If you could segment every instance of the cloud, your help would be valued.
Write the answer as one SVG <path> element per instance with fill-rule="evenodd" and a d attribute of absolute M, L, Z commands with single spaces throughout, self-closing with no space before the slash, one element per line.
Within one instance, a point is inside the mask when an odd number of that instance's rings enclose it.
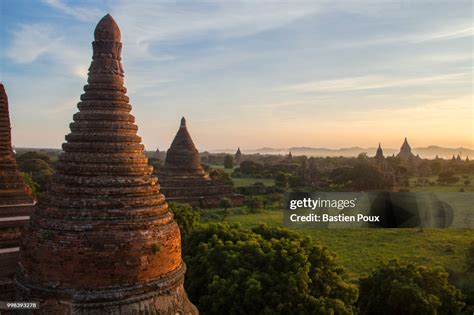
<path fill-rule="evenodd" d="M 6 52 L 7 57 L 16 63 L 21 64 L 31 63 L 44 56 L 51 57 L 54 63 L 64 67 L 67 66 L 72 74 L 84 78 L 87 73 L 87 65 L 90 60 L 90 51 L 87 53 L 87 47 L 82 47 L 78 45 L 72 40 L 58 33 L 58 30 L 47 24 L 36 23 L 34 24 L 23 24 L 19 25 L 12 35 L 12 41 Z"/>
<path fill-rule="evenodd" d="M 79 20 L 84 21 L 92 21 L 96 20 L 103 15 L 100 9 L 90 7 L 83 7 L 67 5 L 67 4 L 60 0 L 43 0 L 43 4 L 44 3 L 57 10 L 65 14 L 73 17 Z"/>
<path fill-rule="evenodd" d="M 470 24 L 464 24 L 452 25 L 445 28 L 427 32 L 425 31 L 414 31 L 413 33 L 397 34 L 391 35 L 385 34 L 381 37 L 348 41 L 344 39 L 344 42 L 337 42 L 333 47 L 342 49 L 345 48 L 351 48 L 380 45 L 387 45 L 407 43 L 408 44 L 420 44 L 428 42 L 441 41 L 473 37 L 474 33 L 474 27 Z"/>
<path fill-rule="evenodd" d="M 446 74 L 430 76 L 410 78 L 391 77 L 383 75 L 369 75 L 336 79 L 313 81 L 289 86 L 284 88 L 286 90 L 302 93 L 333 92 L 352 91 L 378 89 L 397 87 L 417 86 L 441 82 L 453 84 L 462 82 L 466 80 L 470 80 L 470 73 L 453 73 L 451 74 Z"/>
<path fill-rule="evenodd" d="M 29 63 L 34 61 L 40 56 L 54 51 L 56 45 L 61 39 L 54 35 L 53 29 L 50 25 L 42 24 L 24 24 L 18 26 L 18 30 L 14 31 L 11 45 L 7 51 L 7 56 L 13 61 L 17 63 Z"/>

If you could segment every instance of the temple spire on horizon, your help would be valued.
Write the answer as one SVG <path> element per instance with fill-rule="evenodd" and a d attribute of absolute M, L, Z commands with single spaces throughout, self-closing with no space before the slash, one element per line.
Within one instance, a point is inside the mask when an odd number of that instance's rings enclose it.
<path fill-rule="evenodd" d="M 373 157 L 377 160 L 385 159 L 384 158 L 384 156 L 383 151 L 381 145 L 380 141 L 378 147 L 376 151 L 376 155 Z"/>

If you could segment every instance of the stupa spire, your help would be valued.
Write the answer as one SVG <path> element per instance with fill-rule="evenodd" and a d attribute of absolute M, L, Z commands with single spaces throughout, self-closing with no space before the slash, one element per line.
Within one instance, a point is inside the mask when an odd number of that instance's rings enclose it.
<path fill-rule="evenodd" d="M 181 258 L 181 243 L 179 229 L 170 212 L 146 158 L 137 129 L 123 82 L 123 72 L 120 60 L 120 30 L 111 16 L 107 15 L 99 23 L 95 32 L 94 51 L 90 69 L 88 83 L 85 87 L 75 115 L 58 161 L 50 188 L 37 207 L 22 243 L 16 278 L 19 298 L 26 301 L 41 301 L 41 312 L 57 314 L 79 313 L 84 314 L 115 313 L 122 314 L 166 314 L 170 313 L 196 314 L 198 310 L 189 302 L 183 287 L 185 266 Z"/>
<path fill-rule="evenodd" d="M 235 159 L 236 163 L 240 163 L 241 158 L 242 154 L 239 146 L 237 151 L 236 151 L 234 159 Z"/>
<path fill-rule="evenodd" d="M 0 142 L 0 149 L 3 151 L 9 151 L 11 148 L 11 130 L 10 119 L 9 114 L 8 99 L 3 83 L 0 83 L 0 128 L 1 133 Z"/>
<path fill-rule="evenodd" d="M 378 159 L 384 159 L 384 155 L 383 152 L 380 141 L 378 147 L 379 148 L 377 148 L 375 157 L 373 158 Z"/>

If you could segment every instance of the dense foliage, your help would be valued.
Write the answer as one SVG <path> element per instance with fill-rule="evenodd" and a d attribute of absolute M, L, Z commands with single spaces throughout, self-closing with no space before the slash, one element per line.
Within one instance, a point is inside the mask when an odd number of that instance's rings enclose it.
<path fill-rule="evenodd" d="M 232 156 L 230 155 L 226 155 L 224 159 L 224 167 L 227 169 L 232 169 L 234 165 L 234 160 Z"/>
<path fill-rule="evenodd" d="M 383 264 L 370 275 L 361 279 L 359 288 L 360 290 L 359 304 L 360 314 L 384 314 L 388 315 L 409 314 L 460 314 L 464 305 L 461 292 L 453 286 L 448 283 L 448 273 L 440 268 L 431 268 L 424 266 L 417 266 L 410 264 L 402 264 L 395 260 L 393 260 L 385 264 Z"/>
<path fill-rule="evenodd" d="M 247 231 L 238 225 L 218 224 L 209 224 L 196 229 L 189 237 L 184 247 L 185 260 L 188 267 L 186 289 L 191 299 L 204 314 L 353 314 L 352 306 L 357 297 L 357 288 L 346 280 L 344 270 L 335 263 L 335 257 L 325 248 L 315 245 L 310 239 L 283 229 L 261 226 Z"/>
<path fill-rule="evenodd" d="M 54 172 L 53 162 L 50 156 L 46 154 L 37 152 L 30 151 L 20 155 L 17 158 L 17 162 L 20 170 L 24 173 L 28 175 L 28 177 L 25 177 L 26 182 L 31 188 L 35 195 L 37 195 L 45 191 L 51 180 Z"/>
<path fill-rule="evenodd" d="M 199 210 L 187 204 L 183 204 L 179 203 L 169 202 L 168 204 L 169 208 L 173 214 L 174 218 L 178 225 L 179 225 L 182 239 L 185 239 L 196 227 L 200 219 L 200 215 Z"/>

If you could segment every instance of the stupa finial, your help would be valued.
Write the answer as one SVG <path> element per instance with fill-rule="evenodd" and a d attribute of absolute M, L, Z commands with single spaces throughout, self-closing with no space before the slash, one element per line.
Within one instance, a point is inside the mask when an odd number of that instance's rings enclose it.
<path fill-rule="evenodd" d="M 180 128 L 185 128 L 186 126 L 186 121 L 185 117 L 182 117 L 181 119 Z"/>
<path fill-rule="evenodd" d="M 94 34 L 95 41 L 110 41 L 121 42 L 121 33 L 119 28 L 116 22 L 110 14 L 107 14 L 99 21 L 95 29 Z"/>

